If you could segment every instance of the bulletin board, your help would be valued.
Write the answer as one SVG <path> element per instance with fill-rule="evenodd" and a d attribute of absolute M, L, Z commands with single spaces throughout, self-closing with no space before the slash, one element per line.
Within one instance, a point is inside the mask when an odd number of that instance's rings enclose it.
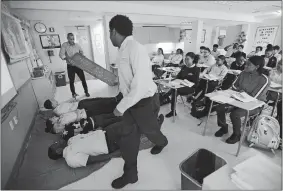
<path fill-rule="evenodd" d="M 268 43 L 269 44 L 273 44 L 277 33 L 278 27 L 279 26 L 268 26 L 266 27 L 258 27 L 256 33 L 254 44 L 254 47 L 259 46 L 266 47 Z"/>

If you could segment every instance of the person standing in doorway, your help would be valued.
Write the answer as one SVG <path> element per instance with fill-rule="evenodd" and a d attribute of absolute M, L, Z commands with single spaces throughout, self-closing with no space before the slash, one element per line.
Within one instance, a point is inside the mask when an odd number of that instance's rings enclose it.
<path fill-rule="evenodd" d="M 124 125 L 118 136 L 116 141 L 120 149 L 122 157 L 125 162 L 123 170 L 124 170 L 124 174 L 112 182 L 112 187 L 116 189 L 122 188 L 128 184 L 138 182 L 137 162 L 137 158 L 139 150 L 140 138 L 141 133 L 148 137 L 149 140 L 156 145 L 151 150 L 151 154 L 159 154 L 168 143 L 167 139 L 160 130 L 157 119 L 158 112 L 153 112 L 160 109 L 159 97 L 157 93 L 157 85 L 152 81 L 151 64 L 146 48 L 134 39 L 132 35 L 133 29 L 133 23 L 129 18 L 123 15 L 116 15 L 110 20 L 109 25 L 110 39 L 114 47 L 118 47 L 118 51 L 116 63 L 118 68 L 119 88 L 123 95 L 123 99 L 119 103 L 114 111 L 115 116 L 123 116 Z"/>
<path fill-rule="evenodd" d="M 77 53 L 83 54 L 82 48 L 76 43 L 74 41 L 74 34 L 72 33 L 68 33 L 67 36 L 68 42 L 63 43 L 59 53 L 59 57 L 63 60 L 66 60 L 67 64 L 67 70 L 69 79 L 70 87 L 71 92 L 73 97 L 76 98 L 76 96 L 78 96 L 75 91 L 74 81 L 75 79 L 75 74 L 77 74 L 80 79 L 82 82 L 82 83 L 85 93 L 85 94 L 88 98 L 90 95 L 88 92 L 88 89 L 84 73 L 81 69 L 73 65 L 69 60 L 70 57 Z"/>

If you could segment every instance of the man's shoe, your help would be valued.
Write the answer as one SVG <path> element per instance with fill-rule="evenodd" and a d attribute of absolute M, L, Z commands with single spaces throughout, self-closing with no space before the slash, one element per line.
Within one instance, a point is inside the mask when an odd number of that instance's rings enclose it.
<path fill-rule="evenodd" d="M 215 137 L 221 137 L 226 134 L 228 133 L 228 124 L 226 127 L 222 127 L 215 133 Z"/>
<path fill-rule="evenodd" d="M 155 155 L 160 153 L 167 145 L 168 143 L 164 146 L 160 146 L 156 145 L 152 148 L 150 152 L 151 152 L 151 154 Z"/>
<path fill-rule="evenodd" d="M 90 94 L 89 93 L 85 93 L 86 97 L 90 97 Z"/>
<path fill-rule="evenodd" d="M 169 113 L 164 116 L 167 118 L 169 118 L 173 116 L 173 111 L 170 111 Z M 175 111 L 175 116 L 177 116 L 177 113 Z"/>
<path fill-rule="evenodd" d="M 75 93 L 71 95 L 73 96 L 71 97 L 75 98 L 79 95 Z"/>
<path fill-rule="evenodd" d="M 162 125 L 164 121 L 164 115 L 162 114 L 161 113 L 158 117 L 158 121 L 159 125 Z"/>
<path fill-rule="evenodd" d="M 114 180 L 111 185 L 114 189 L 120 189 L 124 187 L 128 184 L 133 184 L 137 182 L 138 181 L 138 177 L 132 178 L 133 177 L 129 178 L 126 178 L 124 175 L 122 176 L 121 177 Z"/>
<path fill-rule="evenodd" d="M 226 141 L 226 143 L 230 144 L 234 144 L 240 141 L 241 135 L 237 135 L 233 133 L 231 136 L 232 137 L 229 137 Z"/>

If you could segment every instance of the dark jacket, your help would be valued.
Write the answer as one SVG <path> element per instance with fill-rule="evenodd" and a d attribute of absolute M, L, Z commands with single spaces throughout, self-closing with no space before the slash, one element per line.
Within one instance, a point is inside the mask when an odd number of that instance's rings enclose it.
<path fill-rule="evenodd" d="M 261 75 L 256 72 L 251 73 L 243 71 L 239 76 L 233 85 L 232 88 L 238 91 L 244 91 L 251 96 L 257 98 L 258 100 L 265 101 L 266 99 L 266 95 L 270 82 L 267 76 L 266 76 L 262 74 Z"/>
<path fill-rule="evenodd" d="M 239 51 L 235 52 L 231 55 L 231 57 L 236 58 L 236 55 Z M 242 53 L 246 59 L 246 53 L 242 52 Z"/>
<path fill-rule="evenodd" d="M 195 85 L 195 87 L 198 83 L 199 82 L 200 68 L 199 68 L 195 66 L 191 68 L 187 67 L 188 66 L 183 66 L 181 70 L 178 74 L 176 78 L 176 79 L 180 79 L 182 80 L 187 79 L 189 81 L 194 83 Z"/>
<path fill-rule="evenodd" d="M 271 58 L 270 56 L 268 63 L 267 62 L 266 67 L 275 68 L 277 63 L 277 58 L 273 56 Z M 263 58 L 265 58 L 265 55 L 262 55 Z"/>
<path fill-rule="evenodd" d="M 239 70 L 243 71 L 245 68 L 245 62 L 243 65 L 239 66 L 236 61 L 232 63 L 230 67 L 231 70 Z"/>

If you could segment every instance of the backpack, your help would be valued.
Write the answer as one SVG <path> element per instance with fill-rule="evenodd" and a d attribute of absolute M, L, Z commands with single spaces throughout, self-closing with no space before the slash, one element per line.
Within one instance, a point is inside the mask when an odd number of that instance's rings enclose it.
<path fill-rule="evenodd" d="M 207 115 L 208 113 L 207 105 L 205 101 L 205 97 L 199 100 L 195 100 L 192 104 L 191 112 L 190 114 L 194 117 L 198 119 L 199 119 Z"/>
<path fill-rule="evenodd" d="M 278 149 L 279 146 L 281 141 L 280 136 L 280 126 L 277 120 L 274 118 L 270 116 L 266 115 L 261 115 L 256 118 L 252 125 L 252 127 L 247 137 L 248 142 L 251 143 L 249 146 L 250 147 L 254 146 L 266 149 L 271 149 L 274 154 L 274 149 Z"/>
<path fill-rule="evenodd" d="M 166 93 L 161 93 L 159 94 L 160 106 L 167 104 L 171 102 L 171 100 L 168 94 L 167 96 Z"/>

